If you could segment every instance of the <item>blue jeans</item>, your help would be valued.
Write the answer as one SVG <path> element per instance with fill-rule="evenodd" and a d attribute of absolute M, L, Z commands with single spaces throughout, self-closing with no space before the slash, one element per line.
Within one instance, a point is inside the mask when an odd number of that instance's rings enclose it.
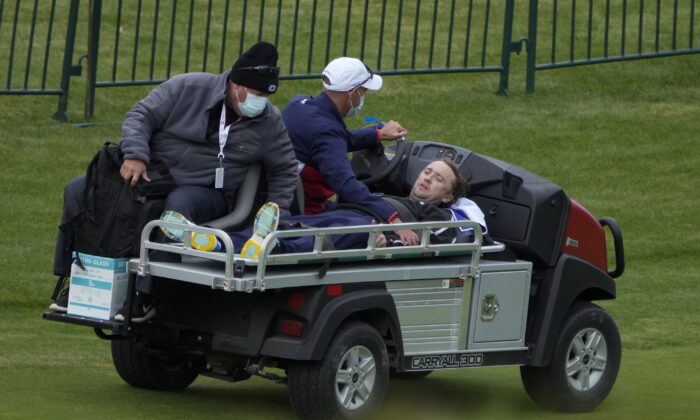
<path fill-rule="evenodd" d="M 216 219 L 222 217 L 228 213 L 229 207 L 223 190 L 199 186 L 179 186 L 169 194 L 164 205 L 164 210 L 171 210 L 181 214 L 190 221 L 196 224 L 202 224 Z"/>
<path fill-rule="evenodd" d="M 77 215 L 83 206 L 84 191 L 86 184 L 86 180 L 85 176 L 80 176 L 71 180 L 64 188 L 64 205 L 56 241 L 56 245 L 54 259 L 54 275 L 68 277 L 69 276 L 71 267 L 73 250 L 69 235 L 67 222 Z"/>

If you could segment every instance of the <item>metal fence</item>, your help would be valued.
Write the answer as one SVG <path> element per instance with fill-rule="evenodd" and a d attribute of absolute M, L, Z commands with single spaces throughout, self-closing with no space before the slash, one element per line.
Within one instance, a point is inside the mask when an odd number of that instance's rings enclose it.
<path fill-rule="evenodd" d="M 158 84 L 175 74 L 194 71 L 224 72 L 250 44 L 260 40 L 270 41 L 278 46 L 283 79 L 317 78 L 326 63 L 337 56 L 356 56 L 382 75 L 461 72 L 499 72 L 499 92 L 507 93 L 510 54 L 506 53 L 512 30 L 514 0 L 190 0 L 70 0 L 52 0 L 51 8 L 70 11 L 70 17 L 50 12 L 49 26 L 60 23 L 69 33 L 66 37 L 65 61 L 62 67 L 45 60 L 40 65 L 53 70 L 39 89 L 10 82 L 14 75 L 32 73 L 42 60 L 29 58 L 24 68 L 16 68 L 17 49 L 0 56 L 0 64 L 7 62 L 7 85 L 0 88 L 0 94 L 61 94 L 57 118 L 65 120 L 68 85 L 62 82 L 86 66 L 87 95 L 86 117 L 91 117 L 95 88 Z M 33 1 L 33 10 L 28 1 L 15 0 L 19 12 L 10 12 L 10 4 L 0 0 L 0 41 L 5 42 L 8 21 L 32 34 L 40 25 L 28 15 L 42 13 L 46 2 Z M 36 39 L 12 38 L 11 45 L 28 51 L 26 57 L 37 57 Z M 86 33 L 74 44 L 79 60 L 72 55 L 77 19 L 78 33 Z M 49 38 L 54 45 L 58 39 L 55 29 Z M 78 20 L 78 3 L 82 3 Z M 60 78 L 55 72 L 62 68 Z"/>
<path fill-rule="evenodd" d="M 317 77 L 325 64 L 333 58 L 342 55 L 359 57 L 384 74 L 425 73 L 440 71 L 500 71 L 503 23 L 505 10 L 504 5 L 512 7 L 514 1 L 468 0 L 393 0 L 285 0 L 232 1 L 190 0 L 156 0 L 148 3 L 137 0 L 122 0 L 106 2 L 104 8 L 101 0 L 94 0 L 99 13 L 95 12 L 95 29 L 100 33 L 99 54 L 100 69 L 98 86 L 159 82 L 168 78 L 174 72 L 203 71 L 224 71 L 253 42 L 266 40 L 278 45 L 283 76 L 288 79 Z"/>
<path fill-rule="evenodd" d="M 530 0 L 529 7 L 527 76 L 526 81 L 526 92 L 533 92 L 535 88 L 535 71 L 576 66 L 687 54 L 700 53 L 700 28 L 697 23 L 700 18 L 700 8 L 696 7 L 696 0 Z"/>
<path fill-rule="evenodd" d="M 200 1 L 156 0 L 148 3 L 138 0 L 122 0 L 105 2 L 94 0 L 93 31 L 101 40 L 95 46 L 100 51 L 89 60 L 97 70 L 95 87 L 103 87 L 161 83 L 173 74 L 193 71 L 224 72 L 250 44 L 265 39 L 278 46 L 282 79 L 318 78 L 326 63 L 338 56 L 352 56 L 360 58 L 376 71 L 384 75 L 455 72 L 506 72 L 508 65 L 501 54 L 504 39 L 509 39 L 514 1 L 434 0 L 430 1 L 412 0 L 316 0 Z M 499 88 L 507 90 L 507 75 Z"/>
<path fill-rule="evenodd" d="M 523 41 L 527 46 L 526 91 L 534 92 L 536 72 L 548 69 L 700 52 L 697 25 L 699 11 L 694 0 L 532 0 L 516 4 L 513 0 L 111 0 L 0 0 L 0 94 L 42 94 L 59 96 L 56 118 L 65 122 L 71 76 L 81 76 L 84 65 L 87 89 L 85 117 L 92 117 L 95 89 L 160 83 L 175 74 L 194 71 L 224 72 L 250 44 L 264 39 L 278 45 L 283 79 L 317 78 L 327 62 L 338 56 L 356 56 L 385 76 L 424 73 L 491 72 L 499 75 L 498 94 L 508 94 L 511 53 L 520 51 Z M 513 40 L 513 27 L 527 27 L 527 39 Z"/>
<path fill-rule="evenodd" d="M 68 98 L 69 76 L 79 74 L 79 67 L 73 66 L 72 61 L 78 15 L 78 0 L 26 1 L 15 0 L 14 4 L 0 0 L 0 94 L 27 95 L 54 95 L 59 97 L 59 110 L 54 116 L 60 120 L 65 120 L 65 108 Z"/>

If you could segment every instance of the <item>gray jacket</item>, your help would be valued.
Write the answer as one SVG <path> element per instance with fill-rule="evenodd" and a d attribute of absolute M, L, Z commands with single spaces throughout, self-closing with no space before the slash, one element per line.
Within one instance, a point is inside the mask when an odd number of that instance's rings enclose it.
<path fill-rule="evenodd" d="M 218 130 L 208 140 L 206 134 L 210 111 L 216 106 L 220 106 L 225 94 L 226 82 L 228 73 L 217 75 L 206 73 L 189 73 L 176 76 L 158 86 L 128 112 L 123 124 L 120 145 L 126 159 L 136 159 L 147 163 L 152 159 L 159 159 L 169 168 L 177 185 L 214 186 L 215 169 L 219 166 Z M 238 189 L 250 164 L 256 162 L 261 162 L 267 174 L 268 184 L 268 199 L 286 210 L 291 204 L 297 179 L 295 154 L 279 110 L 268 102 L 267 109 L 260 116 L 235 123 L 231 126 L 224 152 L 224 189 L 234 191 Z"/>

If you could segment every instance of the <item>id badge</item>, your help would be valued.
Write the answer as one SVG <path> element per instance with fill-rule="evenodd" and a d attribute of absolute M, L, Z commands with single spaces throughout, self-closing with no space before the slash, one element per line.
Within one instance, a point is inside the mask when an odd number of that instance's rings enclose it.
<path fill-rule="evenodd" d="M 217 167 L 215 173 L 215 188 L 218 189 L 222 189 L 224 184 L 224 168 L 222 167 Z"/>

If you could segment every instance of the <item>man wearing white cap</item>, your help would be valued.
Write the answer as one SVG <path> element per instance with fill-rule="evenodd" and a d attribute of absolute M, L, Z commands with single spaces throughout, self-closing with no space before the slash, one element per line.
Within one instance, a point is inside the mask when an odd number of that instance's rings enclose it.
<path fill-rule="evenodd" d="M 404 136 L 408 133 L 398 122 L 391 121 L 352 131 L 347 130 L 342 118 L 357 115 L 363 106 L 365 93 L 369 90 L 379 90 L 383 84 L 381 76 L 374 74 L 368 66 L 358 59 L 347 57 L 339 57 L 330 62 L 322 72 L 324 91 L 315 97 L 302 95 L 293 98 L 283 112 L 283 118 L 294 146 L 297 159 L 302 167 L 300 175 L 304 188 L 304 206 L 306 214 L 317 214 L 334 204 L 327 201 L 332 195 L 337 194 L 338 202 L 354 204 L 366 208 L 389 223 L 401 223 L 396 210 L 379 197 L 372 194 L 364 184 L 358 181 L 347 158 L 348 152 L 370 148 L 376 145 L 382 140 L 394 140 Z M 400 233 L 405 243 L 412 244 L 419 240 L 411 230 Z"/>

